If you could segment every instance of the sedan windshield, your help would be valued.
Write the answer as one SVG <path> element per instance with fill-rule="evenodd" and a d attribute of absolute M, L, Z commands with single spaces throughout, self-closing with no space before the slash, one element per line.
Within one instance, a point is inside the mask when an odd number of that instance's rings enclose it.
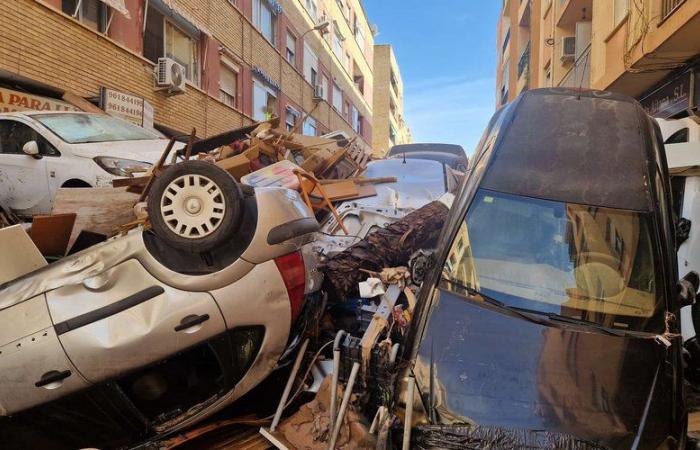
<path fill-rule="evenodd" d="M 473 291 L 478 291 L 509 306 L 544 313 L 551 313 L 595 322 L 608 327 L 641 331 L 655 331 L 659 326 L 660 297 L 657 290 L 656 254 L 652 245 L 650 220 L 647 214 L 630 211 L 535 199 L 482 190 L 477 194 L 453 243 L 443 271 L 444 280 Z"/>
<path fill-rule="evenodd" d="M 64 141 L 71 144 L 137 140 L 151 140 L 161 138 L 158 134 L 127 122 L 107 115 L 89 114 L 44 114 L 31 116 L 45 126 Z"/>

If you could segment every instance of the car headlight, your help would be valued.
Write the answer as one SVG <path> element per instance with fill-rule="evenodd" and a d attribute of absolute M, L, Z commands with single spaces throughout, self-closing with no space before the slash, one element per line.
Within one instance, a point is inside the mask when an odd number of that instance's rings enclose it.
<path fill-rule="evenodd" d="M 146 172 L 152 167 L 152 164 L 146 162 L 127 159 L 116 158 L 112 157 L 100 156 L 93 159 L 100 167 L 112 175 L 126 177 L 133 177 L 133 173 Z"/>

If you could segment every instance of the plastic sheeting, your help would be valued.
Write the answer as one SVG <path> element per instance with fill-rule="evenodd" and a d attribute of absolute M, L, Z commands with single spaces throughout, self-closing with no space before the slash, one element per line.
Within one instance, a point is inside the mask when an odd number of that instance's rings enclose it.
<path fill-rule="evenodd" d="M 587 450 L 606 450 L 606 447 L 600 446 L 592 442 L 577 439 L 569 435 L 544 431 L 535 431 L 466 425 L 449 426 L 427 425 L 413 428 L 411 449 L 434 449 L 503 450 L 548 449 Z"/>

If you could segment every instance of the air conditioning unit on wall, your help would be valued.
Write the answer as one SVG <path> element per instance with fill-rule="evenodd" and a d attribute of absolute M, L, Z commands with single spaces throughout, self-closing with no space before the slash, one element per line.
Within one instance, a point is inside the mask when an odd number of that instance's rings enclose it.
<path fill-rule="evenodd" d="M 316 100 L 323 100 L 325 97 L 325 93 L 324 86 L 322 85 L 316 85 L 314 88 L 314 94 L 313 99 Z"/>
<path fill-rule="evenodd" d="M 560 44 L 561 52 L 560 57 L 562 62 L 573 62 L 576 54 L 576 36 L 570 37 L 563 37 Z"/>
<path fill-rule="evenodd" d="M 158 59 L 158 63 L 155 70 L 156 84 L 158 90 L 168 91 L 166 92 L 171 95 L 182 93 L 184 93 L 186 89 L 186 71 L 184 67 L 172 59 L 163 57 Z"/>

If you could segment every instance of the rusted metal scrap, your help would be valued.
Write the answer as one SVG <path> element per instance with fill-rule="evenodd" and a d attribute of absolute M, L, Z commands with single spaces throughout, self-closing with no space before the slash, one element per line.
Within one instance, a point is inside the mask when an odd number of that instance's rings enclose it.
<path fill-rule="evenodd" d="M 405 266 L 413 253 L 420 249 L 430 248 L 435 245 L 448 212 L 448 207 L 438 201 L 434 201 L 416 210 L 386 227 L 370 234 L 363 240 L 330 258 L 321 268 L 325 275 L 326 290 L 337 298 L 342 300 L 358 293 L 357 284 L 369 277 L 366 271 L 381 272 L 383 268 Z"/>

